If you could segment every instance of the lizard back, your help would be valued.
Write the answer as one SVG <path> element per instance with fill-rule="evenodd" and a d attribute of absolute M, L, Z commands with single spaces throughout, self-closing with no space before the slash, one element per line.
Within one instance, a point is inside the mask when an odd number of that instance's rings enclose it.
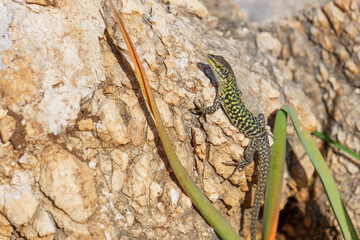
<path fill-rule="evenodd" d="M 251 222 L 251 239 L 256 240 L 256 235 L 257 225 L 262 199 L 264 195 L 270 164 L 270 147 L 267 133 L 265 127 L 265 119 L 261 113 L 257 118 L 247 109 L 241 99 L 241 91 L 238 89 L 235 76 L 231 67 L 224 59 L 222 56 L 217 56 L 209 54 L 208 57 L 208 61 L 211 69 L 218 83 L 218 93 L 213 106 L 204 109 L 206 113 L 211 113 L 217 110 L 220 104 L 233 125 L 242 133 L 247 137 L 251 139 L 250 143 L 245 151 L 244 161 L 238 162 L 235 170 L 227 179 L 231 177 L 238 169 L 246 166 L 252 162 L 254 152 L 257 151 L 259 155 L 259 171 L 258 182 L 255 194 Z"/>

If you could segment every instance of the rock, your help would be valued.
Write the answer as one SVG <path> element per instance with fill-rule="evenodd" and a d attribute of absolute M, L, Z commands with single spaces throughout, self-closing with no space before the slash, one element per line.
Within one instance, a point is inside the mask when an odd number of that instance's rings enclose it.
<path fill-rule="evenodd" d="M 26 3 L 31 4 L 37 4 L 43 6 L 54 6 L 56 5 L 56 1 L 54 0 L 26 0 Z"/>
<path fill-rule="evenodd" d="M 99 11 L 99 4 L 89 4 L 85 1 L 74 3 L 68 2 L 56 3 L 52 1 L 35 1 L 22 5 L 16 6 L 6 1 L 5 5 L 7 10 L 9 24 L 4 35 L 8 36 L 12 42 L 7 51 L 1 53 L 5 68 L 1 68 L 0 75 L 0 87 L 5 93 L 4 104 L 16 113 L 21 112 L 26 120 L 37 120 L 46 133 L 58 133 L 77 117 L 81 98 L 89 95 L 99 80 L 103 78 L 101 69 L 102 63 L 98 38 L 103 35 L 104 28 Z M 20 110 L 25 104 L 27 109 Z M 67 11 L 66 15 L 61 11 Z M 79 11 L 83 17 L 79 17 Z M 56 9 L 60 11 L 51 11 Z"/>
<path fill-rule="evenodd" d="M 10 116 L 14 119 L 0 128 L 0 132 L 10 129 L 0 145 L 0 212 L 5 220 L 0 219 L 0 234 L 6 238 L 17 235 L 29 239 L 116 239 L 129 238 L 167 239 L 176 236 L 186 239 L 219 239 L 214 232 L 196 210 L 177 182 L 169 166 L 153 119 L 133 73 L 133 66 L 123 39 L 107 1 L 56 1 L 28 0 L 19 2 L 0 0 L 0 121 Z M 240 211 L 245 206 L 251 206 L 251 196 L 255 193 L 258 155 L 254 155 L 254 162 L 224 183 L 219 183 L 233 172 L 234 167 L 222 163 L 242 160 L 244 149 L 249 145 L 249 139 L 237 131 L 221 109 L 204 117 L 195 116 L 188 110 L 197 107 L 211 106 L 216 96 L 216 86 L 196 65 L 200 62 L 206 63 L 206 54 L 210 52 L 224 56 L 233 68 L 246 106 L 254 114 L 264 113 L 270 125 L 277 110 L 287 101 L 295 103 L 303 121 L 310 130 L 323 131 L 355 151 L 359 151 L 359 66 L 358 22 L 359 10 L 357 1 L 335 0 L 322 7 L 311 7 L 296 16 L 252 25 L 238 7 L 229 1 L 150 1 L 131 0 L 127 1 L 114 1 L 143 64 L 171 142 L 189 174 L 233 226 L 240 231 L 240 219 L 244 219 L 245 238 L 251 211 Z M 289 151 L 280 206 L 284 207 L 282 220 L 294 228 L 288 232 L 285 226 L 279 233 L 279 237 L 285 239 L 284 231 L 303 239 L 319 239 L 309 233 L 315 232 L 326 238 L 330 223 L 331 233 L 337 230 L 328 204 L 316 204 L 316 211 L 330 219 L 326 226 L 319 226 L 321 221 L 312 221 L 304 210 L 313 202 L 322 203 L 327 201 L 325 196 L 319 200 L 315 198 L 321 191 L 314 183 L 314 170 L 293 130 L 288 128 Z M 354 223 L 358 226 L 357 194 L 358 167 L 347 163 L 348 158 L 327 145 L 319 144 L 326 156 Z M 299 208 L 301 215 L 292 214 Z M 15 200 L 16 206 L 5 199 Z M 105 21 L 108 32 L 104 35 Z M 286 202 L 289 198 L 298 200 Z"/>
<path fill-rule="evenodd" d="M 6 116 L 7 116 L 8 111 L 0 105 L 0 120 Z"/>
<path fill-rule="evenodd" d="M 343 24 L 345 21 L 345 15 L 332 1 L 323 6 L 323 8 L 324 12 L 327 16 L 332 25 L 332 26 L 337 34 L 340 34 L 341 30 L 342 30 Z"/>
<path fill-rule="evenodd" d="M 197 0 L 193 1 L 187 0 L 183 1 L 179 0 L 166 0 L 172 5 L 177 5 L 175 6 L 185 7 L 190 13 L 195 14 L 199 17 L 205 17 L 208 13 L 207 9 L 206 8 L 201 2 Z"/>
<path fill-rule="evenodd" d="M 156 182 L 152 182 L 150 186 L 150 200 L 154 201 L 155 200 L 160 196 L 163 190 L 161 186 L 157 183 Z"/>
<path fill-rule="evenodd" d="M 203 161 L 205 160 L 206 154 L 206 147 L 205 143 L 206 137 L 202 130 L 198 128 L 192 128 L 192 133 L 193 139 L 192 139 L 196 155 Z"/>
<path fill-rule="evenodd" d="M 128 130 L 120 114 L 120 112 L 117 106 L 115 101 L 109 100 L 105 100 L 102 105 L 100 109 L 100 117 L 102 121 L 102 123 L 106 128 L 113 140 L 116 144 L 125 144 L 129 142 L 130 140 L 129 133 L 128 135 Z"/>
<path fill-rule="evenodd" d="M 39 235 L 41 237 L 47 236 L 50 235 L 55 234 L 56 228 L 55 224 L 50 216 L 48 212 L 46 212 L 43 208 L 39 208 L 37 212 L 34 217 L 34 219 L 32 225 Z"/>
<path fill-rule="evenodd" d="M 84 119 L 79 121 L 78 125 L 78 129 L 81 131 L 91 131 L 92 129 L 92 119 L 90 118 L 86 119 Z"/>
<path fill-rule="evenodd" d="M 150 160 L 148 156 L 143 156 L 139 159 L 138 159 L 133 169 L 134 169 L 130 177 L 130 180 L 128 185 L 130 192 L 131 196 L 133 197 L 136 202 L 142 206 L 146 206 L 148 199 L 150 187 L 150 185 L 152 181 L 152 174 L 150 170 Z"/>
<path fill-rule="evenodd" d="M 92 172 L 87 165 L 68 152 L 55 145 L 51 145 L 46 148 L 41 156 L 42 160 L 41 166 L 40 181 L 39 183 L 42 191 L 50 198 L 53 200 L 55 205 L 66 212 L 75 222 L 85 222 L 95 210 L 97 208 L 96 204 L 97 196 Z"/>
<path fill-rule="evenodd" d="M 258 34 L 256 38 L 257 43 L 259 47 L 263 53 L 270 53 L 274 55 L 276 57 L 278 57 L 281 51 L 281 46 L 282 48 L 280 41 L 273 37 L 272 36 L 269 32 L 263 32 L 259 34 Z"/>
<path fill-rule="evenodd" d="M 8 142 L 15 131 L 16 129 L 16 120 L 12 117 L 8 115 L 6 115 L 6 116 L 0 119 L 0 136 L 1 140 L 3 143 L 7 143 Z"/>
<path fill-rule="evenodd" d="M 5 239 L 10 239 L 11 235 L 14 230 L 11 224 L 6 218 L 3 214 L 0 214 L 0 236 L 4 238 Z"/>
<path fill-rule="evenodd" d="M 38 159 L 35 156 L 31 155 L 25 153 L 19 160 L 20 161 L 18 161 L 21 166 L 25 169 L 31 169 L 35 168 L 38 163 Z"/>
<path fill-rule="evenodd" d="M 21 225 L 25 224 L 32 218 L 36 211 L 39 204 L 39 202 L 33 193 L 31 187 L 31 179 L 29 175 L 24 171 L 15 171 L 11 181 L 11 186 L 7 185 L 2 185 L 0 189 L 0 194 L 3 199 L 0 199 L 0 209 L 3 209 L 3 213 L 11 224 L 16 227 L 20 227 Z"/>

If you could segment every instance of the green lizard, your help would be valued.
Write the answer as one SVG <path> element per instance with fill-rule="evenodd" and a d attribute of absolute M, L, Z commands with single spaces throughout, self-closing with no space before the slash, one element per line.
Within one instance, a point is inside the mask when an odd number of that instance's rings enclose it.
<path fill-rule="evenodd" d="M 228 164 L 230 163 L 223 163 L 227 165 L 235 165 L 237 166 L 231 175 L 224 180 L 224 181 L 230 178 L 236 171 L 245 167 L 253 161 L 253 154 L 258 150 L 259 158 L 259 175 L 257 187 L 255 195 L 251 220 L 251 239 L 256 240 L 256 235 L 257 225 L 262 199 L 264 195 L 265 189 L 270 163 L 270 147 L 267 133 L 265 127 L 265 119 L 263 114 L 260 114 L 256 117 L 247 109 L 241 99 L 242 92 L 238 89 L 235 76 L 231 67 L 224 59 L 222 56 L 217 56 L 209 54 L 207 59 L 209 63 L 212 74 L 213 73 L 218 84 L 217 95 L 213 105 L 198 111 L 207 114 L 215 112 L 221 106 L 233 125 L 243 134 L 251 140 L 245 151 L 244 157 L 244 161 Z"/>

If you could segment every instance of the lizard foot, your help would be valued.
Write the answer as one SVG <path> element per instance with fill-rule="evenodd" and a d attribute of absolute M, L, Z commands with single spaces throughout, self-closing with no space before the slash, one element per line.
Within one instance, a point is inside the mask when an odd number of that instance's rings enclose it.
<path fill-rule="evenodd" d="M 235 170 L 226 178 L 222 181 L 219 183 L 221 184 L 233 176 L 238 170 L 242 171 L 244 168 L 245 167 L 248 165 L 247 162 L 242 162 L 238 161 L 240 162 L 227 163 L 229 162 L 221 162 L 225 165 L 230 166 L 236 166 Z"/>

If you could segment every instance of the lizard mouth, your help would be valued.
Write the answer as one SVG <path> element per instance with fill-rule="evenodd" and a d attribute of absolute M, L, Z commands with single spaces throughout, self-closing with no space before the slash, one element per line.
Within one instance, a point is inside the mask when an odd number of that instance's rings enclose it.
<path fill-rule="evenodd" d="M 231 72 L 231 68 L 230 66 L 225 60 L 222 56 L 212 55 L 214 54 L 208 54 L 207 57 L 210 67 L 215 76 L 217 76 L 218 80 L 220 81 L 225 80 L 229 75 L 230 70 Z"/>
<path fill-rule="evenodd" d="M 210 64 L 214 64 L 215 60 L 215 55 L 209 54 L 207 55 L 207 59 Z"/>

